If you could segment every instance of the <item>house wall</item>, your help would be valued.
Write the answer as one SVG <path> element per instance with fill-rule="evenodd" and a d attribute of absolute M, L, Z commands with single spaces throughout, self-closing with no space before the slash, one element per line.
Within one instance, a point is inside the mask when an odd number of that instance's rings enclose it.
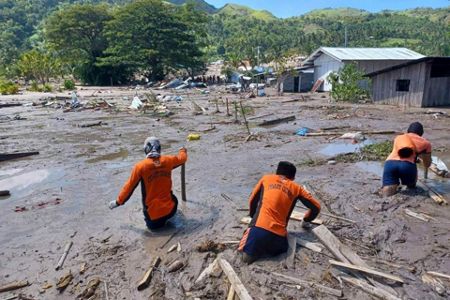
<path fill-rule="evenodd" d="M 314 74 L 312 73 L 304 73 L 300 72 L 299 75 L 294 76 L 290 76 L 284 81 L 283 86 L 283 91 L 286 92 L 305 92 L 310 91 L 314 83 Z M 299 89 L 296 91 L 294 91 L 295 83 L 295 77 L 299 76 Z"/>
<path fill-rule="evenodd" d="M 361 61 L 357 61 L 358 68 L 364 72 L 365 74 L 370 73 L 381 70 L 386 68 L 404 63 L 410 61 L 408 60 L 363 60 Z M 352 62 L 350 61 L 343 61 L 346 63 Z"/>
<path fill-rule="evenodd" d="M 294 76 L 288 76 L 283 83 L 283 91 L 286 92 L 294 92 Z"/>
<path fill-rule="evenodd" d="M 340 68 L 344 67 L 344 63 L 326 54 L 321 54 L 314 62 L 314 82 L 320 79 L 324 79 L 324 82 L 318 91 L 331 91 L 332 85 L 326 79 L 331 72 L 338 72 Z"/>
<path fill-rule="evenodd" d="M 425 89 L 422 106 L 424 107 L 445 106 L 450 106 L 450 77 L 443 77 L 431 78 L 429 76 L 425 84 Z"/>
<path fill-rule="evenodd" d="M 376 102 L 405 106 L 421 107 L 422 105 L 426 78 L 429 76 L 429 65 L 425 62 L 379 74 L 372 77 L 372 99 Z M 410 80 L 409 92 L 396 92 L 396 82 L 400 79 Z"/>

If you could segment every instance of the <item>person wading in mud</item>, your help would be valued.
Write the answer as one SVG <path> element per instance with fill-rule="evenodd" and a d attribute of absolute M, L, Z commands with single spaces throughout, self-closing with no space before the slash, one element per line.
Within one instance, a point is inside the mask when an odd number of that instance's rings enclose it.
<path fill-rule="evenodd" d="M 392 152 L 387 159 L 384 166 L 382 185 L 382 192 L 383 196 L 388 197 L 396 194 L 400 183 L 407 186 L 409 188 L 415 188 L 418 178 L 418 172 L 416 163 L 418 158 L 422 160 L 425 170 L 425 179 L 427 176 L 427 171 L 431 164 L 431 153 L 432 149 L 429 141 L 422 137 L 424 130 L 422 124 L 418 122 L 413 122 L 409 127 L 406 133 L 395 138 Z"/>
<path fill-rule="evenodd" d="M 294 182 L 296 172 L 296 168 L 292 163 L 283 161 L 278 164 L 276 173 L 263 176 L 255 187 L 249 199 L 250 213 L 252 220 L 241 241 L 238 250 L 243 252 L 243 261 L 249 264 L 262 257 L 278 255 L 287 251 L 288 247 L 287 234 L 287 227 L 289 219 L 298 199 L 310 210 L 306 213 L 301 227 L 308 228 L 312 225 L 309 223 L 316 218 L 320 211 L 321 207 L 319 202 L 301 186 Z"/>
<path fill-rule="evenodd" d="M 123 187 L 118 196 L 117 200 L 111 201 L 108 208 L 112 209 L 125 204 L 131 196 L 138 185 L 141 184 L 143 209 L 144 216 L 147 227 L 151 230 L 157 229 L 163 227 L 169 219 L 173 217 L 177 211 L 178 201 L 172 190 L 172 183 L 171 174 L 172 170 L 184 164 L 187 160 L 187 149 L 181 148 L 177 156 L 161 155 L 161 146 L 159 140 L 154 137 L 146 138 L 144 146 L 144 151 L 147 157 L 135 165 L 128 180 Z"/>

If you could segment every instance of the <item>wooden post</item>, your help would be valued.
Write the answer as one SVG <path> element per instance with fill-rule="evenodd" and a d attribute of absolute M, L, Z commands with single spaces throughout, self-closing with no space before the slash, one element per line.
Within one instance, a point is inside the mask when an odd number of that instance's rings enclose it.
<path fill-rule="evenodd" d="M 181 187 L 182 201 L 186 202 L 187 201 L 186 194 L 186 190 L 185 173 L 185 165 L 184 163 L 181 167 Z"/>
<path fill-rule="evenodd" d="M 226 101 L 227 115 L 227 116 L 231 116 L 229 109 L 229 101 L 227 96 Z"/>
<path fill-rule="evenodd" d="M 248 132 L 248 135 L 252 135 L 251 134 L 248 123 L 246 117 L 243 105 L 242 106 L 242 101 L 240 101 L 240 105 L 242 116 L 243 116 L 245 125 Z"/>

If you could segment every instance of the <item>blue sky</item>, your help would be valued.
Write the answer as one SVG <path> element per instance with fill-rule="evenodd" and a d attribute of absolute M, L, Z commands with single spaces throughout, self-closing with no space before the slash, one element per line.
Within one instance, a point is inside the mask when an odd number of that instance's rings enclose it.
<path fill-rule="evenodd" d="M 248 6 L 255 9 L 265 9 L 271 12 L 278 17 L 284 17 L 297 16 L 318 8 L 335 7 L 350 7 L 367 10 L 373 12 L 377 12 L 386 9 L 393 10 L 397 10 L 420 7 L 431 7 L 435 8 L 440 7 L 445 7 L 450 5 L 450 0 L 230 0 L 205 0 L 209 3 L 219 8 L 228 3 L 234 3 Z"/>

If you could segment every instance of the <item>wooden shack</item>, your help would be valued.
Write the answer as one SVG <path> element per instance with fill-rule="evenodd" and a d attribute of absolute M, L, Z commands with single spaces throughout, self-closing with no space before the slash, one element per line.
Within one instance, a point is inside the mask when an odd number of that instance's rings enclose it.
<path fill-rule="evenodd" d="M 376 102 L 405 106 L 422 107 L 450 106 L 450 57 L 425 57 L 423 58 L 387 68 L 365 75 L 370 78 L 372 82 L 372 99 Z"/>

